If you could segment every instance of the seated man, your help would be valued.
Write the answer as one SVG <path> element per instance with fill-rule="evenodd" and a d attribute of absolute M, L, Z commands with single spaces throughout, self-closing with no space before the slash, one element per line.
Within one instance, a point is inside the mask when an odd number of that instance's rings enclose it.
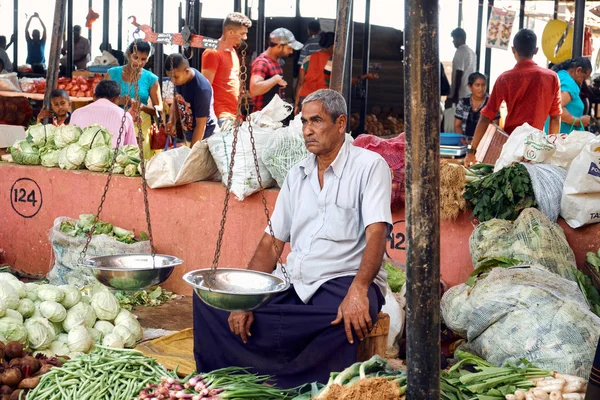
<path fill-rule="evenodd" d="M 103 80 L 98 83 L 95 89 L 94 96 L 94 102 L 84 107 L 78 109 L 74 111 L 71 117 L 71 123 L 80 127 L 83 129 L 90 125 L 97 124 L 105 128 L 112 133 L 112 148 L 117 147 L 117 142 L 122 124 L 123 117 L 125 114 L 125 121 L 120 146 L 131 144 L 136 145 L 137 141 L 135 133 L 133 120 L 130 113 L 124 111 L 120 107 L 116 105 L 120 95 L 120 86 L 116 81 L 110 80 Z"/>
<path fill-rule="evenodd" d="M 208 371 L 229 366 L 253 367 L 252 373 L 273 375 L 279 387 L 288 388 L 314 381 L 326 383 L 331 371 L 340 371 L 356 362 L 359 342 L 365 338 L 375 321 L 384 301 L 387 274 L 381 266 L 387 238 L 391 231 L 391 178 L 389 166 L 379 154 L 352 145 L 345 137 L 347 120 L 345 100 L 338 92 L 323 88 L 307 96 L 303 103 L 302 125 L 306 147 L 312 154 L 290 170 L 281 190 L 271 219 L 275 240 L 266 229 L 248 266 L 250 270 L 272 273 L 285 243 L 289 241 L 291 249 L 286 267 L 291 279 L 291 287 L 254 312 L 234 312 L 230 314 L 207 306 L 194 295 L 194 354 L 198 371 Z"/>

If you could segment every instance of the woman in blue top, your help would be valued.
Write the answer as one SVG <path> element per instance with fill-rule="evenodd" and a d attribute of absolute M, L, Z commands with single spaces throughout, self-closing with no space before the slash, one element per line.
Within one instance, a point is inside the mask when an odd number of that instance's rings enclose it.
<path fill-rule="evenodd" d="M 575 130 L 583 130 L 589 126 L 590 118 L 588 115 L 583 115 L 584 111 L 584 104 L 580 97 L 580 88 L 584 81 L 589 78 L 592 72 L 592 66 L 590 60 L 584 57 L 578 57 L 556 65 L 552 69 L 556 71 L 560 81 L 561 101 L 562 111 L 560 132 L 568 134 Z"/>
<path fill-rule="evenodd" d="M 149 71 L 143 68 L 148 60 L 151 50 L 150 44 L 140 39 L 137 39 L 129 45 L 126 55 L 128 61 L 126 65 L 121 67 L 116 67 L 109 69 L 106 79 L 114 80 L 120 84 L 121 88 L 121 97 L 118 105 L 124 106 L 128 104 L 132 106 L 131 113 L 135 108 L 135 95 L 134 80 L 137 80 L 139 95 L 142 125 L 144 156 L 147 160 L 155 154 L 150 147 L 150 128 L 152 124 L 152 116 L 156 116 L 156 108 L 162 111 L 163 105 L 158 77 Z M 136 116 L 133 115 L 136 126 L 136 134 L 138 133 Z"/>

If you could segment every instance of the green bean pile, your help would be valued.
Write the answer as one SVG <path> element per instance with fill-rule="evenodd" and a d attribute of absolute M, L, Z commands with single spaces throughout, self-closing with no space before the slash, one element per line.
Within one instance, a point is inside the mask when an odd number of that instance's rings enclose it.
<path fill-rule="evenodd" d="M 27 399 L 36 400 L 103 400 L 107 399 L 122 400 L 130 400 L 135 398 L 142 389 L 149 383 L 158 383 L 165 376 L 177 377 L 174 373 L 170 373 L 153 358 L 147 357 L 137 350 L 116 349 L 100 346 L 96 346 L 94 350 L 88 354 L 66 362 L 62 367 L 54 367 L 42 377 L 39 385 L 27 395 Z"/>

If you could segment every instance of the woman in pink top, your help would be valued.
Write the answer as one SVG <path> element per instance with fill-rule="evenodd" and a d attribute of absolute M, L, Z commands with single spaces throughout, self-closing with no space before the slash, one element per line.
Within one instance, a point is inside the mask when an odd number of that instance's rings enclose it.
<path fill-rule="evenodd" d="M 130 113 L 122 111 L 124 110 L 116 105 L 120 95 L 120 86 L 117 82 L 110 80 L 103 80 L 98 83 L 95 89 L 94 96 L 94 102 L 73 112 L 71 116 L 71 123 L 78 126 L 83 129 L 90 125 L 97 124 L 105 128 L 112 133 L 112 148 L 117 147 L 117 143 L 122 123 L 123 117 L 125 114 L 125 121 L 120 146 L 131 144 L 137 145 L 133 120 Z"/>

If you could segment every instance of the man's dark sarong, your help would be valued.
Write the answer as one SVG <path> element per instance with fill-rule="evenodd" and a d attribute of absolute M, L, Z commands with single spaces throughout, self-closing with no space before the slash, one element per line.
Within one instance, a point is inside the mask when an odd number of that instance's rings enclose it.
<path fill-rule="evenodd" d="M 194 353 L 197 371 L 206 372 L 229 366 L 252 367 L 252 373 L 275 376 L 277 387 L 289 388 L 316 381 L 323 383 L 328 381 L 330 372 L 341 371 L 357 361 L 358 346 L 359 342 L 355 335 L 354 345 L 348 342 L 343 323 L 332 327 L 331 322 L 336 319 L 338 308 L 346 295 L 354 277 L 344 277 L 331 280 L 323 284 L 307 304 L 303 303 L 292 288 L 274 298 L 267 304 L 254 312 L 254 321 L 250 329 L 252 335 L 246 344 L 231 332 L 227 321 L 230 313 L 206 306 L 194 293 Z M 373 283 L 368 292 L 370 316 L 374 324 L 384 302 L 380 289 Z"/>
<path fill-rule="evenodd" d="M 585 400 L 600 400 L 600 341 L 599 341 L 595 356 L 594 362 L 592 368 L 589 379 Z"/>

